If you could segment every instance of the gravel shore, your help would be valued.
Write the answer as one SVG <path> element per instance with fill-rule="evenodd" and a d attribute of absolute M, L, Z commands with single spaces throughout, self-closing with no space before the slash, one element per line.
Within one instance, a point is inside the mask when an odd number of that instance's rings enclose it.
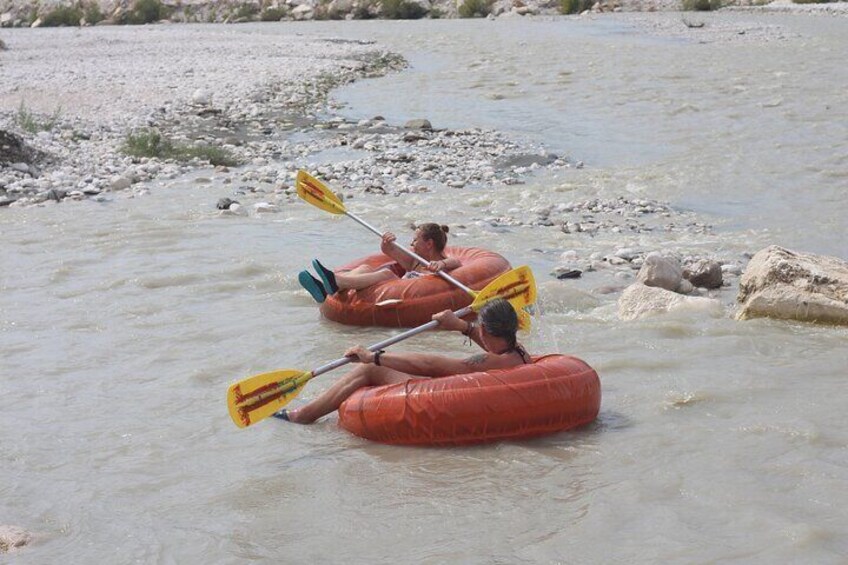
<path fill-rule="evenodd" d="M 240 33 L 226 26 L 148 26 L 133 28 L 109 28 L 17 30 L 5 34 L 8 50 L 2 54 L 4 64 L 0 70 L 0 128 L 20 137 L 32 159 L 22 163 L 8 157 L 0 170 L 0 198 L 3 204 L 23 205 L 72 197 L 95 196 L 109 190 L 121 190 L 155 177 L 173 178 L 205 163 L 128 157 L 122 149 L 129 133 L 155 131 L 177 143 L 216 145 L 246 165 L 279 153 L 279 147 L 272 143 L 323 106 L 327 92 L 335 86 L 365 76 L 374 76 L 403 66 L 403 60 L 367 43 L 266 33 Z"/>
<path fill-rule="evenodd" d="M 284 34 L 274 27 L 251 28 L 214 25 L 192 26 L 163 25 L 142 27 L 24 30 L 9 33 L 0 76 L 0 129 L 16 136 L 0 157 L 0 205 L 22 206 L 73 198 L 103 198 L 106 191 L 129 191 L 154 178 L 173 179 L 195 168 L 212 166 L 201 157 L 182 159 L 129 156 L 124 148 L 129 135 L 154 135 L 185 147 L 215 147 L 240 165 L 241 182 L 270 184 L 279 199 L 290 193 L 293 173 L 304 158 L 324 150 L 342 148 L 368 154 L 319 170 L 327 179 L 345 179 L 347 188 L 362 192 L 395 192 L 426 191 L 434 182 L 457 188 L 476 182 L 515 184 L 520 176 L 540 166 L 571 166 L 563 158 L 508 140 L 498 133 L 478 130 L 440 131 L 423 119 L 406 124 L 388 124 L 379 116 L 350 123 L 335 116 L 326 101 L 329 90 L 347 82 L 401 69 L 406 64 L 401 56 L 385 52 L 371 42 Z M 391 189 L 383 181 L 392 177 Z"/>

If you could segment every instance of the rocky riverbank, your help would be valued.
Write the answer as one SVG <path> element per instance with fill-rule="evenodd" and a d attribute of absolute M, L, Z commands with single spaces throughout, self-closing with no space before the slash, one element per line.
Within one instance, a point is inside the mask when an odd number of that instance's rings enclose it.
<path fill-rule="evenodd" d="M 425 119 L 390 125 L 380 115 L 354 122 L 335 116 L 327 101 L 328 91 L 344 83 L 398 70 L 406 64 L 399 55 L 384 52 L 370 42 L 257 34 L 233 35 L 224 28 L 159 27 L 151 28 L 101 28 L 82 35 L 66 30 L 53 30 L 51 41 L 34 33 L 18 34 L 4 58 L 0 122 L 4 142 L 0 148 L 0 206 L 25 206 L 72 198 L 104 198 L 107 193 L 131 191 L 154 179 L 173 179 L 192 170 L 218 166 L 217 173 L 234 172 L 226 182 L 250 184 L 244 190 L 270 192 L 280 199 L 291 193 L 292 176 L 305 160 L 324 151 L 336 151 L 339 159 L 318 171 L 330 180 L 343 180 L 345 188 L 353 192 L 401 193 L 427 190 L 435 184 L 458 188 L 475 184 L 514 184 L 539 167 L 581 166 L 542 148 L 510 140 L 496 132 L 477 130 L 452 131 L 435 128 Z"/>

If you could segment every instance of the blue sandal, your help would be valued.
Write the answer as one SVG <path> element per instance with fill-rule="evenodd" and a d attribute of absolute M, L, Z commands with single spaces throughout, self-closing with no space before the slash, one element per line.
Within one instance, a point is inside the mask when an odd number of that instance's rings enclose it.
<path fill-rule="evenodd" d="M 304 270 L 299 273 L 298 278 L 299 282 L 303 288 L 307 290 L 316 302 L 322 303 L 326 300 L 327 293 L 319 280 L 312 276 L 308 271 Z"/>
<path fill-rule="evenodd" d="M 333 272 L 322 265 L 317 259 L 313 259 L 312 264 L 315 270 L 321 278 L 323 282 L 328 294 L 335 294 L 339 289 Z"/>
<path fill-rule="evenodd" d="M 290 421 L 288 414 L 287 409 L 281 409 L 281 410 L 273 414 L 272 416 L 279 419 L 286 421 Z"/>

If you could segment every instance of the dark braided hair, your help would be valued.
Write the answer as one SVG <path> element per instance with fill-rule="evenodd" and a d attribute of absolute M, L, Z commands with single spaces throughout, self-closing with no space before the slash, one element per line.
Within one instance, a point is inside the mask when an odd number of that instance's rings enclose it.
<path fill-rule="evenodd" d="M 440 253 L 444 250 L 447 242 L 447 235 L 449 231 L 449 226 L 432 223 L 425 223 L 416 228 L 425 239 L 433 241 L 436 251 Z"/>
<path fill-rule="evenodd" d="M 508 301 L 502 298 L 497 298 L 490 301 L 483 306 L 479 312 L 479 318 L 482 325 L 486 332 L 493 336 L 504 339 L 508 342 L 510 349 L 515 349 L 517 344 L 517 338 L 516 334 L 519 326 L 518 316 L 513 307 Z"/>

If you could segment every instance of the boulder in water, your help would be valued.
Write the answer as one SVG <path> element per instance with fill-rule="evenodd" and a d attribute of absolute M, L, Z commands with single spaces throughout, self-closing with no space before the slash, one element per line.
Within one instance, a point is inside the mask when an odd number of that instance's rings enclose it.
<path fill-rule="evenodd" d="M 759 251 L 750 261 L 741 279 L 737 299 L 741 306 L 736 318 L 743 319 L 766 317 L 823 323 L 848 325 L 848 262 L 839 258 L 795 252 L 775 245 Z"/>
<path fill-rule="evenodd" d="M 721 315 L 722 311 L 721 303 L 717 300 L 708 298 L 686 296 L 658 287 L 652 287 L 639 283 L 635 283 L 625 289 L 618 301 L 619 311 L 619 317 L 623 320 L 632 320 L 654 315 L 670 312 L 686 311 L 703 312 L 709 315 Z"/>

